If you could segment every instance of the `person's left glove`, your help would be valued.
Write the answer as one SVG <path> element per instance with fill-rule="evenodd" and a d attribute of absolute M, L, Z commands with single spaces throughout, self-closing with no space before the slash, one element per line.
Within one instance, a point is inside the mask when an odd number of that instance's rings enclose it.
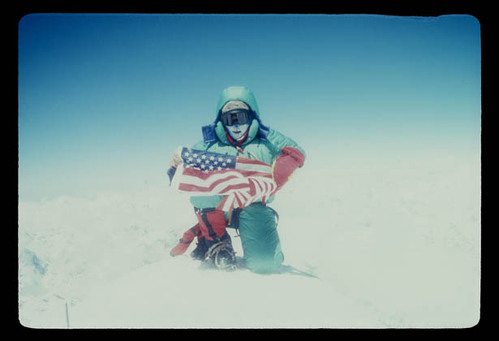
<path fill-rule="evenodd" d="M 272 166 L 272 174 L 273 178 L 279 189 L 288 181 L 296 169 L 303 166 L 305 158 L 305 155 L 296 148 L 292 147 L 285 147 L 280 151 L 283 151 L 281 155 L 277 157 Z"/>

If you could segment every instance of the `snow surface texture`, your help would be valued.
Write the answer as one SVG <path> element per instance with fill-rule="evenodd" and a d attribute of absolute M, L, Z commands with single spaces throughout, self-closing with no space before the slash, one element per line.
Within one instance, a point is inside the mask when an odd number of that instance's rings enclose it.
<path fill-rule="evenodd" d="M 279 231 L 286 263 L 319 275 L 318 279 L 288 274 L 260 275 L 243 270 L 232 273 L 199 270 L 199 264 L 188 257 L 194 243 L 184 256 L 173 258 L 168 253 L 184 231 L 195 223 L 195 217 L 186 197 L 169 189 L 166 174 L 163 182 L 149 183 L 139 193 L 101 193 L 92 198 L 63 197 L 37 202 L 19 202 L 19 319 L 22 325 L 33 328 L 356 328 L 465 328 L 478 324 L 480 307 L 480 155 L 469 157 L 454 154 L 436 153 L 415 158 L 377 158 L 334 157 L 331 164 L 319 163 L 310 155 L 304 168 L 300 169 L 271 205 L 280 213 Z M 240 240 L 234 236 L 233 241 L 241 257 Z"/>

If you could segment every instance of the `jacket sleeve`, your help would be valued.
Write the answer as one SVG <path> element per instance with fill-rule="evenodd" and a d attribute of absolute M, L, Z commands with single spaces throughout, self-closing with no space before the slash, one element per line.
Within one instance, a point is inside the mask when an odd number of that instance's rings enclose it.
<path fill-rule="evenodd" d="M 206 151 L 208 148 L 210 144 L 211 143 L 203 142 L 205 141 L 200 141 L 191 146 L 192 149 L 201 150 Z"/>
<path fill-rule="evenodd" d="M 302 166 L 306 155 L 304 149 L 300 146 L 292 139 L 288 137 L 276 130 L 271 128 L 268 135 L 267 134 L 267 139 L 272 146 L 275 157 L 277 157 L 282 154 L 289 154 L 289 153 L 300 161 L 300 167 Z"/>

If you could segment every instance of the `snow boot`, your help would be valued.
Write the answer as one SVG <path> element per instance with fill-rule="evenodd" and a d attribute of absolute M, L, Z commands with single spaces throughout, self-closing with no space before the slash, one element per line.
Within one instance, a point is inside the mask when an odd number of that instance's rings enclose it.
<path fill-rule="evenodd" d="M 207 255 L 210 261 L 212 261 L 217 269 L 227 271 L 235 271 L 237 268 L 235 253 L 230 242 L 223 240 L 213 244 L 209 249 Z"/>

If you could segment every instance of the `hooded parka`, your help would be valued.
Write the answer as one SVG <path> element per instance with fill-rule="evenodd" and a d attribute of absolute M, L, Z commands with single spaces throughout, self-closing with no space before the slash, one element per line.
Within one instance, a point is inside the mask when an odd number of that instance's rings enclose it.
<path fill-rule="evenodd" d="M 251 90 L 246 87 L 238 86 L 233 86 L 223 90 L 220 96 L 216 109 L 215 120 L 213 124 L 203 127 L 203 140 L 192 146 L 192 149 L 214 152 L 234 156 L 240 156 L 261 161 L 271 165 L 282 152 L 282 148 L 287 147 L 296 147 L 301 153 L 305 154 L 304 150 L 294 141 L 276 130 L 263 125 L 261 121 L 259 109 L 255 98 Z M 253 119 L 248 129 L 248 133 L 247 137 L 238 148 L 230 142 L 228 135 L 220 119 L 220 112 L 223 106 L 229 101 L 235 100 L 242 101 L 249 106 L 253 114 Z M 197 208 L 211 208 L 216 207 L 224 196 L 192 196 L 191 201 L 192 205 Z M 267 204 L 273 201 L 273 196 L 267 200 Z"/>

